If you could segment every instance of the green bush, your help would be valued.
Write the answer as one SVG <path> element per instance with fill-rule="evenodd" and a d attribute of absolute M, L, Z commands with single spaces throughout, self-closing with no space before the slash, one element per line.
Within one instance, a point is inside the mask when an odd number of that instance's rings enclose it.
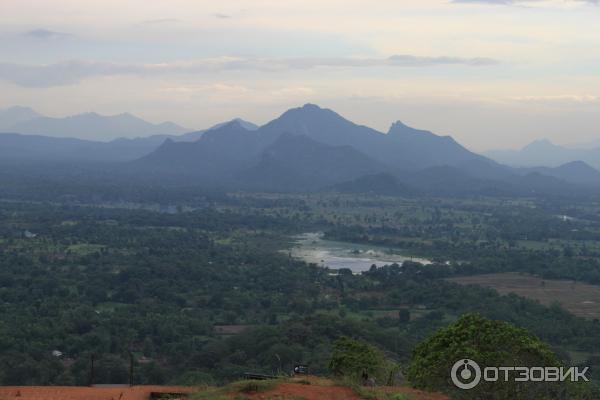
<path fill-rule="evenodd" d="M 468 390 L 459 389 L 452 384 L 450 373 L 453 366 L 458 360 L 471 359 L 478 363 L 482 369 L 486 366 L 534 366 L 545 367 L 560 366 L 559 361 L 547 345 L 525 330 L 513 326 L 507 322 L 489 320 L 477 315 L 469 314 L 461 317 L 457 322 L 441 330 L 415 348 L 407 376 L 408 380 L 416 387 L 422 389 L 440 391 L 450 394 L 453 399 L 507 399 L 516 400 L 578 398 L 571 395 L 564 397 L 568 391 L 573 392 L 573 385 L 565 383 L 535 382 L 519 382 L 499 380 L 495 382 L 487 382 L 483 380 L 475 388 Z"/>
<path fill-rule="evenodd" d="M 391 375 L 395 374 L 398 370 L 398 366 L 394 363 L 388 360 L 381 351 L 367 343 L 344 337 L 342 337 L 335 342 L 329 366 L 330 371 L 337 377 L 352 382 L 362 382 L 364 377 L 373 378 L 377 384 L 385 384 L 389 379 Z"/>

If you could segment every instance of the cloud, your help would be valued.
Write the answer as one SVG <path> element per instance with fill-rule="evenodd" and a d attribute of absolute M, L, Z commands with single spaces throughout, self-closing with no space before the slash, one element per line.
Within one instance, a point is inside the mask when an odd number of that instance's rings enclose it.
<path fill-rule="evenodd" d="M 231 18 L 231 15 L 226 14 L 222 13 L 214 13 L 213 16 L 220 19 L 227 19 Z"/>
<path fill-rule="evenodd" d="M 203 66 L 211 69 L 228 70 L 254 70 L 265 71 L 304 70 L 322 67 L 339 68 L 366 67 L 425 67 L 447 65 L 484 66 L 499 64 L 499 61 L 489 58 L 432 57 L 423 57 L 411 55 L 394 55 L 387 58 L 350 58 L 344 57 L 306 58 L 227 58 L 208 60 L 202 62 L 194 63 L 195 67 Z"/>
<path fill-rule="evenodd" d="M 62 32 L 53 31 L 45 29 L 35 29 L 24 33 L 23 36 L 39 39 L 58 39 L 68 37 L 72 35 Z"/>
<path fill-rule="evenodd" d="M 24 87 L 44 87 L 61 86 L 76 83 L 85 78 L 93 76 L 101 76 L 138 73 L 139 70 L 131 66 L 120 65 L 94 62 L 83 62 L 76 61 L 72 62 L 43 65 L 24 65 L 4 63 L 0 64 L 0 79 L 8 81 Z"/>
<path fill-rule="evenodd" d="M 499 61 L 489 58 L 478 57 L 476 58 L 445 57 L 419 57 L 411 55 L 395 55 L 388 58 L 389 65 L 412 66 L 422 66 L 445 65 L 450 65 L 454 64 L 456 65 L 479 66 L 486 66 L 499 64 Z"/>
<path fill-rule="evenodd" d="M 219 103 L 231 104 L 231 102 L 239 101 L 246 102 L 250 99 L 254 103 L 276 102 L 281 101 L 289 102 L 296 99 L 300 102 L 312 97 L 319 92 L 315 89 L 309 86 L 301 85 L 281 86 L 243 85 L 235 83 L 221 82 L 217 82 L 209 84 L 189 85 L 169 87 L 163 88 L 160 92 L 169 95 L 174 94 L 179 99 L 188 99 L 189 102 L 199 98 L 210 101 L 213 105 Z"/>
<path fill-rule="evenodd" d="M 554 103 L 558 102 L 563 103 L 595 103 L 600 102 L 600 96 L 594 95 L 575 95 L 568 94 L 564 95 L 557 95 L 535 96 L 520 96 L 512 97 L 508 100 L 523 102 L 548 103 Z"/>
<path fill-rule="evenodd" d="M 320 68 L 415 67 L 428 67 L 448 65 L 459 65 L 471 67 L 480 67 L 496 65 L 499 61 L 488 58 L 426 57 L 407 55 L 395 55 L 388 58 L 242 58 L 230 57 L 210 58 L 193 61 L 155 64 L 122 64 L 88 61 L 73 61 L 60 63 L 39 65 L 27 65 L 4 63 L 0 63 L 0 79 L 25 87 L 47 87 L 67 85 L 76 83 L 84 79 L 97 76 L 138 75 L 146 76 L 153 75 L 210 73 L 228 71 L 251 71 L 274 72 Z"/>
<path fill-rule="evenodd" d="M 181 20 L 174 18 L 161 18 L 159 19 L 154 19 L 142 21 L 142 24 L 149 25 L 153 25 L 168 24 L 177 23 L 181 22 Z"/>

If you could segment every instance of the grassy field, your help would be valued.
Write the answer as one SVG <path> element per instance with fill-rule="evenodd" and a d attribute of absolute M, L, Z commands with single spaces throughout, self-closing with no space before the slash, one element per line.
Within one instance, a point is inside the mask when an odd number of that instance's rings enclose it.
<path fill-rule="evenodd" d="M 80 256 L 84 256 L 96 253 L 98 253 L 103 250 L 106 246 L 95 244 L 82 243 L 78 244 L 74 244 L 67 247 L 67 252 L 69 252 Z"/>
<path fill-rule="evenodd" d="M 512 293 L 528 298 L 534 299 L 545 305 L 550 305 L 556 302 L 560 303 L 563 308 L 578 316 L 591 319 L 600 318 L 600 286 L 564 280 L 547 280 L 529 275 L 514 273 L 499 273 L 453 278 L 448 280 L 462 284 L 474 284 L 492 288 L 503 294 Z"/>

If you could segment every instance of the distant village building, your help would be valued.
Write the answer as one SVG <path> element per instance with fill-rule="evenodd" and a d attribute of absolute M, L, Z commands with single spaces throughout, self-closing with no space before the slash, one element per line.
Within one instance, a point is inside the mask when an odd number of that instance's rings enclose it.
<path fill-rule="evenodd" d="M 37 237 L 37 234 L 33 233 L 28 230 L 25 230 L 23 234 L 25 238 L 30 239 Z"/>

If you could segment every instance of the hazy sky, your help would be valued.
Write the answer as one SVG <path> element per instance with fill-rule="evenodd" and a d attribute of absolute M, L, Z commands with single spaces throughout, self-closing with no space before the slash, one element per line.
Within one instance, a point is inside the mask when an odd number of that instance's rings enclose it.
<path fill-rule="evenodd" d="M 575 143 L 600 139 L 600 1 L 554 0 L 386 0 L 370 1 L 338 0 L 214 0 L 0 0 L 0 107 L 24 104 L 52 117 L 94 111 L 109 115 L 129 111 L 153 122 L 170 120 L 191 128 L 201 128 L 238 116 L 260 124 L 276 117 L 287 108 L 311 102 L 333 109 L 354 121 L 386 131 L 394 120 L 442 134 L 450 134 L 473 150 L 520 146 L 544 136 L 558 143 Z"/>

